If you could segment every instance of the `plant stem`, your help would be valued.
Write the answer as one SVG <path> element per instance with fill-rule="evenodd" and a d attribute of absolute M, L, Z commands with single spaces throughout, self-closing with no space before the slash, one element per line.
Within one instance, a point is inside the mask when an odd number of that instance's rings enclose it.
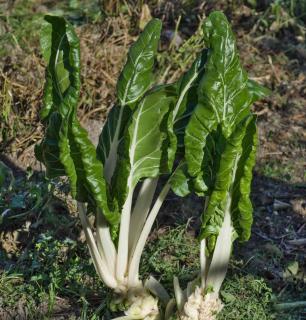
<path fill-rule="evenodd" d="M 117 288 L 117 281 L 109 271 L 104 259 L 103 260 L 97 248 L 93 234 L 89 223 L 86 215 L 86 211 L 85 207 L 83 203 L 78 202 L 78 209 L 81 222 L 85 235 L 87 242 L 88 247 L 96 270 L 103 282 L 109 287 L 113 289 Z"/>
<path fill-rule="evenodd" d="M 201 288 L 204 289 L 205 289 L 206 285 L 206 281 L 207 265 L 207 259 L 205 251 L 206 245 L 206 241 L 204 238 L 200 243 L 200 266 L 201 284 Z"/>
<path fill-rule="evenodd" d="M 145 224 L 138 241 L 133 255 L 129 267 L 128 284 L 132 287 L 137 285 L 139 276 L 139 265 L 141 256 L 147 239 L 160 208 L 166 197 L 170 189 L 170 184 L 166 183 L 158 197 L 154 205 L 149 214 Z"/>
<path fill-rule="evenodd" d="M 167 305 L 170 300 L 170 297 L 166 290 L 161 284 L 161 283 L 152 276 L 150 276 L 145 282 L 144 287 L 147 289 L 157 297 L 158 297 L 165 307 Z"/>
<path fill-rule="evenodd" d="M 115 276 L 116 261 L 117 255 L 116 249 L 114 244 L 111 238 L 109 227 L 101 211 L 99 210 L 97 211 L 96 230 L 96 238 L 99 251 L 103 252 L 109 269 L 113 274 Z"/>
<path fill-rule="evenodd" d="M 138 195 L 136 203 L 132 212 L 130 225 L 129 240 L 129 248 L 130 258 L 132 257 L 139 238 L 144 225 L 148 215 L 156 188 L 158 180 L 158 178 L 148 178 L 143 181 L 142 186 Z"/>
<path fill-rule="evenodd" d="M 200 245 L 200 270 L 201 284 L 201 288 L 204 289 L 205 289 L 206 285 L 206 282 L 210 264 L 211 262 L 211 257 L 207 257 L 206 254 L 206 239 L 202 239 Z M 209 197 L 207 196 L 205 197 L 204 208 L 204 212 L 206 211 L 209 201 Z"/>
<path fill-rule="evenodd" d="M 176 302 L 174 298 L 172 298 L 168 303 L 165 310 L 164 320 L 169 320 L 172 316 L 174 314 L 174 310 L 176 305 Z"/>
<path fill-rule="evenodd" d="M 175 276 L 174 275 L 173 282 L 175 298 L 177 305 L 177 307 L 180 314 L 183 309 L 184 305 L 185 304 L 187 299 L 186 298 L 183 291 L 180 286 L 178 278 Z"/>
<path fill-rule="evenodd" d="M 119 282 L 123 284 L 127 272 L 128 260 L 128 251 L 129 235 L 130 219 L 132 203 L 133 193 L 133 189 L 130 189 L 122 210 L 120 225 L 119 239 L 118 244 L 118 251 L 116 267 L 116 277 Z"/>
<path fill-rule="evenodd" d="M 217 239 L 211 262 L 207 276 L 206 287 L 212 286 L 215 295 L 218 295 L 222 284 L 225 278 L 230 258 L 232 243 L 231 236 L 232 238 L 232 232 L 231 219 L 229 210 L 228 208 L 225 212 L 224 220 Z"/>

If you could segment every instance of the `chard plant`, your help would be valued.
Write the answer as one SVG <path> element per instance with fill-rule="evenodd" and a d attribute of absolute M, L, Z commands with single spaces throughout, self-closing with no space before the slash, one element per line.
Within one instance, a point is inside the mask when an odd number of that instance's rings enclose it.
<path fill-rule="evenodd" d="M 153 86 L 153 67 L 161 30 L 161 22 L 156 19 L 150 21 L 139 38 L 130 48 L 127 59 L 117 83 L 117 101 L 110 111 L 100 136 L 97 148 L 90 142 L 86 131 L 80 124 L 77 117 L 77 109 L 80 91 L 80 55 L 79 40 L 72 27 L 63 17 L 47 16 L 41 37 L 42 52 L 47 64 L 41 117 L 46 126 L 44 138 L 40 144 L 36 146 L 36 157 L 46 166 L 46 175 L 50 178 L 65 176 L 69 178 L 72 196 L 77 200 L 78 210 L 91 256 L 96 270 L 102 280 L 115 294 L 111 306 L 114 311 L 122 309 L 125 313 L 124 319 L 157 319 L 160 315 L 158 303 L 158 297 L 165 303 L 169 296 L 153 276 L 144 283 L 140 277 L 139 270 L 140 259 L 147 239 L 157 214 L 169 191 L 176 171 L 173 167 L 178 148 L 178 137 L 189 115 L 193 100 L 187 97 L 196 85 L 203 68 L 203 58 L 201 54 L 193 64 L 190 70 L 174 84 Z M 90 212 L 95 214 L 95 226 L 90 225 L 87 217 Z M 161 175 L 165 177 L 160 189 L 156 190 L 158 180 Z"/>
<path fill-rule="evenodd" d="M 217 312 L 221 306 L 218 294 L 225 275 L 233 240 L 238 237 L 241 241 L 248 239 L 252 220 L 252 210 L 249 198 L 252 169 L 255 160 L 256 138 L 255 119 L 250 112 L 250 105 L 267 92 L 262 87 L 249 80 L 240 63 L 233 34 L 223 13 L 215 12 L 210 15 L 203 24 L 204 39 L 207 47 L 198 56 L 188 71 L 175 83 L 154 86 L 153 67 L 161 30 L 161 22 L 157 19 L 151 20 L 137 40 L 131 47 L 117 83 L 117 101 L 110 111 L 101 133 L 97 148 L 92 144 L 77 118 L 77 112 L 80 90 L 80 51 L 79 40 L 72 27 L 63 17 L 46 16 L 41 38 L 42 52 L 47 64 L 41 117 L 46 128 L 43 140 L 35 149 L 36 157 L 46 166 L 46 175 L 50 178 L 65 176 L 69 178 L 71 193 L 76 200 L 80 219 L 94 266 L 100 278 L 114 293 L 110 307 L 111 311 L 123 311 L 124 315 L 115 319 L 167 319 L 174 315 L 183 319 L 208 319 L 205 312 Z M 194 192 L 205 199 L 205 206 L 200 237 L 200 249 L 201 270 L 199 278 L 189 284 L 186 291 L 180 289 L 178 279 L 174 278 L 176 302 L 170 299 L 168 294 L 161 284 L 152 277 L 144 281 L 139 273 L 140 259 L 155 219 L 170 189 L 180 196 Z M 89 223 L 88 216 L 92 212 L 95 216 L 94 227 Z"/>
<path fill-rule="evenodd" d="M 193 192 L 204 197 L 204 208 L 202 216 L 202 222 L 199 239 L 200 265 L 200 271 L 199 276 L 188 284 L 185 290 L 181 290 L 178 279 L 174 277 L 175 300 L 177 309 L 176 316 L 183 320 L 206 320 L 215 319 L 216 314 L 223 308 L 219 295 L 220 289 L 226 275 L 234 239 L 245 241 L 250 237 L 252 221 L 252 205 L 250 199 L 252 172 L 255 163 L 257 140 L 256 118 L 251 112 L 250 108 L 252 103 L 268 94 L 268 90 L 249 79 L 241 64 L 237 50 L 234 34 L 224 14 L 215 11 L 203 22 L 203 32 L 204 42 L 208 50 L 203 75 L 197 87 L 197 97 L 198 101 L 185 129 L 184 140 L 185 155 L 184 153 L 185 169 L 181 169 L 181 176 L 184 176 L 184 195 Z M 173 300 L 168 303 L 166 319 L 172 314 L 175 304 Z"/>

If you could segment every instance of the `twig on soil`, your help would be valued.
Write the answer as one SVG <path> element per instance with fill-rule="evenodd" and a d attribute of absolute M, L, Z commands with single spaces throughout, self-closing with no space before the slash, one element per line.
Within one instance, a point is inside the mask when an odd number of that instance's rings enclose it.
<path fill-rule="evenodd" d="M 290 245 L 301 246 L 306 245 L 306 238 L 303 238 L 299 239 L 287 240 L 287 243 Z"/>
<path fill-rule="evenodd" d="M 270 55 L 268 55 L 268 61 L 270 65 L 274 75 L 278 83 L 281 83 L 281 79 L 280 79 L 278 74 L 277 73 L 275 67 L 274 67 L 272 59 Z"/>
<path fill-rule="evenodd" d="M 24 145 L 24 143 L 28 141 L 29 140 L 34 141 L 38 141 L 36 140 L 40 139 L 40 135 L 38 134 L 37 133 L 37 128 L 35 128 L 28 136 L 21 140 L 20 141 L 17 137 L 16 139 L 17 143 L 16 147 L 18 148 Z M 38 137 L 38 139 L 35 139 L 35 137 Z"/>
<path fill-rule="evenodd" d="M 253 113 L 257 115 L 257 116 L 269 113 L 269 110 L 266 106 L 265 108 L 257 112 L 255 112 Z"/>
<path fill-rule="evenodd" d="M 272 242 L 273 242 L 273 239 L 268 237 L 268 236 L 265 235 L 259 232 L 255 231 L 254 230 L 254 234 L 258 235 L 259 237 L 267 241 Z"/>
<path fill-rule="evenodd" d="M 274 304 L 274 309 L 278 311 L 284 311 L 299 308 L 305 308 L 306 306 L 306 301 L 297 301 L 295 302 L 280 303 L 275 305 Z"/>
<path fill-rule="evenodd" d="M 102 105 L 102 106 L 89 111 L 90 112 L 84 113 L 84 114 L 80 121 L 81 123 L 85 121 L 85 120 L 90 118 L 91 115 L 100 111 L 104 111 L 107 110 L 107 106 L 106 105 Z"/>

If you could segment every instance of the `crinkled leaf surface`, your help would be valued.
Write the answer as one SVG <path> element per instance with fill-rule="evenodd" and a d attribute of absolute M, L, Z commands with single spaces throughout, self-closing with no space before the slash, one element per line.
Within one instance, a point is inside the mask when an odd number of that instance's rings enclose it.
<path fill-rule="evenodd" d="M 258 143 L 258 139 L 256 127 L 256 118 L 255 117 L 247 124 L 245 135 L 242 141 L 242 153 L 238 163 L 235 178 L 232 189 L 231 215 L 233 223 L 234 229 L 240 241 L 244 241 L 248 240 L 250 236 L 253 219 L 252 213 L 253 209 L 250 197 L 252 177 L 252 171 L 255 164 L 256 156 L 256 148 Z"/>
<path fill-rule="evenodd" d="M 198 184 L 205 191 L 206 187 L 204 181 L 200 181 L 203 174 L 203 170 L 202 161 L 204 157 L 205 147 L 208 135 L 219 126 L 225 139 L 229 137 L 237 124 L 249 113 L 249 108 L 252 101 L 252 97 L 247 86 L 248 80 L 247 75 L 241 65 L 239 58 L 233 33 L 227 20 L 224 14 L 220 12 L 213 12 L 203 23 L 204 38 L 208 49 L 207 61 L 205 65 L 204 74 L 198 86 L 198 104 L 193 113 L 186 129 L 185 140 L 186 158 L 190 175 L 198 179 Z"/>
<path fill-rule="evenodd" d="M 43 55 L 47 59 L 46 82 L 44 90 L 43 107 L 41 114 L 42 118 L 48 123 L 45 136 L 42 142 L 36 149 L 37 158 L 44 163 L 47 169 L 47 174 L 52 177 L 67 175 L 70 181 L 72 195 L 79 201 L 88 202 L 92 205 L 99 207 L 103 212 L 107 220 L 113 225 L 118 223 L 119 215 L 114 204 L 110 202 L 106 183 L 103 177 L 103 165 L 96 157 L 96 151 L 89 139 L 87 133 L 81 126 L 76 117 L 76 112 L 80 88 L 80 62 L 79 41 L 71 25 L 63 17 L 46 16 L 45 20 L 50 24 L 43 29 L 41 42 Z"/>
<path fill-rule="evenodd" d="M 164 142 L 163 147 L 162 171 L 165 173 L 171 173 L 175 157 L 177 153 L 178 141 L 178 136 L 184 134 L 184 131 L 192 110 L 195 106 L 195 97 L 196 97 L 195 90 L 204 68 L 204 64 L 206 60 L 206 51 L 198 56 L 188 71 L 174 84 L 170 85 L 176 92 L 176 102 L 165 118 L 164 129 L 167 137 Z M 194 97 L 191 96 L 193 93 Z"/>
<path fill-rule="evenodd" d="M 250 105 L 255 101 L 267 95 L 269 91 L 252 80 L 248 80 L 247 75 L 240 63 L 234 37 L 229 24 L 223 13 L 213 12 L 206 20 L 203 25 L 205 41 L 208 47 L 208 55 L 203 76 L 198 87 L 198 103 L 190 119 L 185 132 L 185 155 L 189 174 L 192 178 L 192 183 L 188 183 L 198 194 L 208 196 L 209 201 L 202 218 L 201 238 L 207 238 L 208 251 L 212 252 L 226 212 L 230 212 L 235 234 L 242 241 L 249 239 L 252 220 L 252 207 L 250 199 L 250 192 L 253 166 L 255 162 L 256 142 L 256 128 L 255 121 L 250 112 Z"/>
<path fill-rule="evenodd" d="M 220 159 L 216 162 L 219 164 L 215 167 L 216 175 L 214 180 L 214 184 L 210 191 L 208 204 L 202 218 L 201 238 L 207 238 L 208 242 L 208 250 L 213 252 L 214 245 L 225 216 L 225 211 L 231 210 L 232 199 L 233 197 L 234 184 L 238 170 L 242 170 L 239 166 L 243 166 L 245 162 L 241 161 L 240 162 L 243 151 L 243 139 L 248 136 L 247 129 L 248 131 L 252 117 L 246 117 L 237 127 L 230 137 L 225 138 L 221 130 L 216 133 L 224 137 L 221 138 L 223 146 L 220 154 L 216 152 L 215 156 Z M 246 211 L 245 210 L 245 215 L 252 215 L 252 210 Z M 237 199 L 239 198 L 239 194 L 236 193 Z M 249 193 L 244 195 L 248 197 Z"/>

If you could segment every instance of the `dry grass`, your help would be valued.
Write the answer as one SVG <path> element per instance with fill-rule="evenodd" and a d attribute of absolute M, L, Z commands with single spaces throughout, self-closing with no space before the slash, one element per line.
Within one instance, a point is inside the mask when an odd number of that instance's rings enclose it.
<path fill-rule="evenodd" d="M 129 34 L 130 26 L 130 21 L 122 15 L 106 19 L 104 23 L 100 25 L 85 25 L 77 29 L 77 32 L 81 41 L 82 77 L 82 81 L 83 85 L 80 103 L 81 115 L 82 120 L 91 117 L 104 117 L 108 109 L 115 101 L 115 92 L 116 82 L 126 56 L 127 51 L 134 38 Z"/>
<path fill-rule="evenodd" d="M 0 151 L 9 153 L 12 158 L 22 167 L 33 166 L 39 168 L 34 156 L 34 144 L 41 139 L 43 131 L 39 121 L 39 112 L 41 105 L 42 92 L 44 81 L 44 62 L 37 48 L 30 53 L 17 48 L 10 57 L 0 58 L 0 112 L 1 122 Z M 130 19 L 126 16 L 121 15 L 117 17 L 108 17 L 103 23 L 83 25 L 75 29 L 81 41 L 82 77 L 82 87 L 79 108 L 79 115 L 82 122 L 87 123 L 89 118 L 104 119 L 108 110 L 115 101 L 115 90 L 116 80 L 121 69 L 129 46 L 133 41 L 133 37 L 129 34 L 130 26 Z"/>

